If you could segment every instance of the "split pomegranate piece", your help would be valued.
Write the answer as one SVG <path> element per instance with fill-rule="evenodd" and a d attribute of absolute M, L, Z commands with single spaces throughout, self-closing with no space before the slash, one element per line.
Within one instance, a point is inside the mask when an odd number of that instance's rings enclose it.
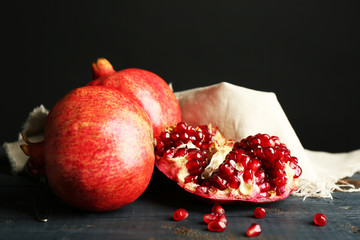
<path fill-rule="evenodd" d="M 254 211 L 254 214 L 255 218 L 264 218 L 266 214 L 266 210 L 265 209 L 261 207 L 257 207 Z"/>
<path fill-rule="evenodd" d="M 314 219 L 314 223 L 319 226 L 325 226 L 327 221 L 327 219 L 325 215 L 321 213 L 317 213 L 316 215 L 315 213 Z"/>
<path fill-rule="evenodd" d="M 278 137 L 265 134 L 257 134 L 236 142 L 232 139 L 226 140 L 216 127 L 211 125 L 191 126 L 182 121 L 165 129 L 156 139 L 155 145 L 156 165 L 158 169 L 184 189 L 196 195 L 219 202 L 238 201 L 261 202 L 270 202 L 283 199 L 298 188 L 298 179 L 302 172 L 301 168 L 298 164 L 298 159 L 292 155 L 284 143 L 281 143 Z"/>
<path fill-rule="evenodd" d="M 186 219 L 188 216 L 188 211 L 185 209 L 181 208 L 177 210 L 173 213 L 173 219 L 176 221 L 180 221 Z"/>
<path fill-rule="evenodd" d="M 246 235 L 249 237 L 254 237 L 259 236 L 262 230 L 261 231 L 261 226 L 259 224 L 255 223 L 251 224 L 247 230 Z"/>

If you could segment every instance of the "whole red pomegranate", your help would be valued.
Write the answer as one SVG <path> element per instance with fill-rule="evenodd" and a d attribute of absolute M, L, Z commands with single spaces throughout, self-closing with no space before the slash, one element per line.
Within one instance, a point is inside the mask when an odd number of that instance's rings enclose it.
<path fill-rule="evenodd" d="M 168 126 L 181 121 L 181 112 L 179 104 L 173 92 L 165 81 L 157 75 L 151 72 L 145 70 L 134 68 L 129 68 L 116 72 L 110 62 L 103 58 L 99 58 L 96 63 L 92 63 L 93 81 L 87 84 L 92 86 L 96 85 L 105 86 L 111 88 L 115 88 L 129 98 L 132 99 L 141 106 L 150 117 L 152 124 L 154 137 L 156 137 Z"/>
<path fill-rule="evenodd" d="M 205 125 L 194 127 L 182 122 L 166 128 L 156 140 L 155 150 L 156 164 L 159 170 L 187 191 L 215 202 L 247 201 L 252 202 L 270 202 L 284 199 L 292 192 L 298 188 L 298 178 L 302 172 L 296 157 L 290 155 L 290 150 L 275 136 L 270 136 L 266 134 L 257 134 L 237 142 L 233 140 L 226 140 L 216 127 L 209 125 Z"/>
<path fill-rule="evenodd" d="M 50 187 L 57 196 L 67 203 L 78 208 L 94 211 L 104 211 L 117 209 L 134 201 L 142 194 L 147 187 L 151 178 L 154 166 L 153 136 L 150 120 L 142 108 L 116 90 L 98 86 L 87 86 L 73 90 L 62 98 L 51 110 L 47 118 L 44 141 L 40 143 L 31 143 L 25 138 L 27 145 L 21 145 L 24 152 L 30 156 L 29 163 L 32 171 L 45 171 Z"/>

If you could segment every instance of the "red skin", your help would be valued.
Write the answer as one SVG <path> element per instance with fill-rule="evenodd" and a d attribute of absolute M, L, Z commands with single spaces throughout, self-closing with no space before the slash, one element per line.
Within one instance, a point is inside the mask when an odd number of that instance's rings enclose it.
<path fill-rule="evenodd" d="M 97 86 L 88 86 L 73 90 L 58 102 L 50 112 L 46 123 L 44 147 L 44 165 L 49 184 L 56 195 L 65 202 L 77 208 L 94 211 L 105 211 L 117 209 L 134 201 L 144 192 L 150 181 L 154 166 L 153 138 L 151 124 L 147 114 L 136 104 L 115 90 Z M 42 164 L 33 164 L 38 166 Z"/>
<path fill-rule="evenodd" d="M 145 70 L 134 68 L 125 69 L 117 72 L 113 69 L 112 65 L 104 58 L 99 58 L 97 62 L 92 64 L 93 81 L 87 84 L 91 86 L 98 85 L 116 89 L 129 98 L 132 99 L 141 106 L 150 117 L 152 124 L 154 137 L 157 137 L 167 126 L 172 125 L 181 121 L 181 113 L 180 106 L 173 92 L 165 81 L 157 75 L 151 72 Z"/>

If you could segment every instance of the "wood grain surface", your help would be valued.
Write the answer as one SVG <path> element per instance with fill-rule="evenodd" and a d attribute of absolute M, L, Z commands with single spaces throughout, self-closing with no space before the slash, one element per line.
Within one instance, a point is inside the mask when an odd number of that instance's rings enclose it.
<path fill-rule="evenodd" d="M 149 240 L 162 239 L 246 239 L 245 231 L 252 222 L 260 223 L 263 232 L 256 239 L 360 239 L 360 193 L 347 193 L 337 192 L 333 194 L 333 199 L 326 199 L 308 198 L 304 201 L 297 197 L 291 197 L 278 202 L 263 204 L 251 204 L 223 205 L 229 222 L 227 229 L 222 233 L 210 232 L 202 219 L 203 215 L 210 212 L 212 205 L 194 197 L 170 181 L 156 170 L 149 186 L 143 195 L 133 203 L 116 211 L 100 213 L 82 212 L 66 205 L 59 201 L 56 196 L 52 196 L 53 212 L 48 222 L 43 223 L 36 220 L 34 210 L 38 181 L 27 176 L 13 176 L 10 172 L 7 160 L 2 153 L 0 166 L 0 239 L 62 239 L 66 240 L 87 239 L 145 239 Z M 186 208 L 189 212 L 189 216 L 186 220 L 177 222 L 172 220 L 172 213 L 179 208 Z M 319 212 L 325 214 L 328 220 L 327 225 L 322 228 L 313 224 L 313 215 Z M 252 214 L 256 206 L 263 206 L 268 213 L 264 219 L 255 219 Z M 359 173 L 347 180 L 353 183 L 359 183 L 360 177 Z"/>

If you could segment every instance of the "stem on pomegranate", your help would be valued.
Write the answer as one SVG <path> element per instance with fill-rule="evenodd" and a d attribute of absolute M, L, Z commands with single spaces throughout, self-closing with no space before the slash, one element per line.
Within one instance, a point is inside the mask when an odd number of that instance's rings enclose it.
<path fill-rule="evenodd" d="M 22 137 L 24 141 L 27 144 L 21 144 L 20 147 L 24 153 L 28 156 L 29 156 L 28 162 L 27 162 L 29 169 L 33 175 L 40 175 L 45 174 L 45 160 L 43 151 L 44 145 L 44 141 L 39 142 L 35 143 L 29 141 L 24 132 L 21 132 Z"/>
<path fill-rule="evenodd" d="M 93 80 L 98 79 L 98 78 L 110 75 L 116 72 L 111 64 L 107 59 L 103 58 L 98 58 L 96 62 L 92 63 L 91 67 L 92 69 L 93 76 Z"/>

